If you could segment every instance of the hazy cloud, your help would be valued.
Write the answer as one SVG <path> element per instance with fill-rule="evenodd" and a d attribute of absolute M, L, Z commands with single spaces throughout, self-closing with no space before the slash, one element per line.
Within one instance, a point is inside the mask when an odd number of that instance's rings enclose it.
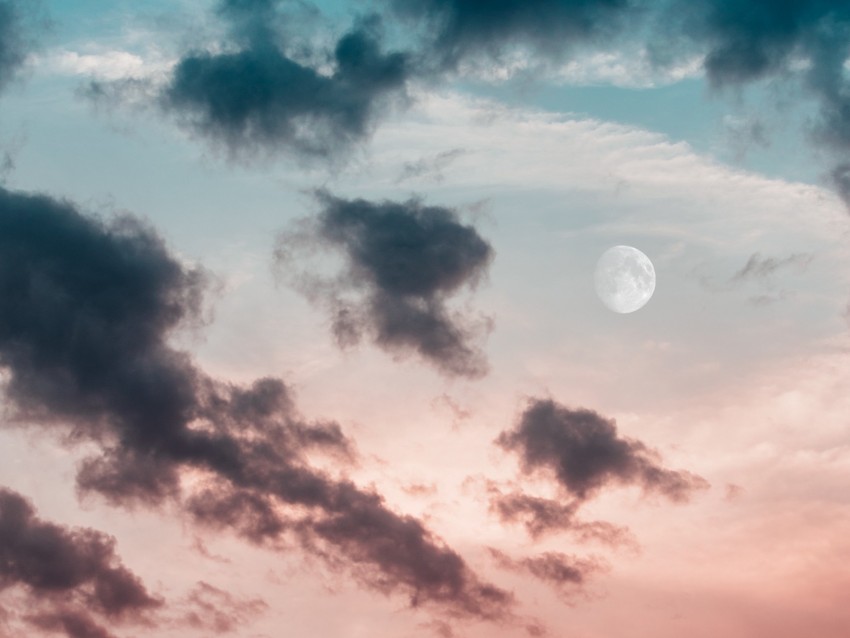
<path fill-rule="evenodd" d="M 240 599 L 227 592 L 202 581 L 200 581 L 190 593 L 186 602 L 189 609 L 185 614 L 183 622 L 194 629 L 221 634 L 230 633 L 254 620 L 268 609 L 268 604 L 260 599 Z"/>
<path fill-rule="evenodd" d="M 474 0 L 388 0 L 396 15 L 421 28 L 426 35 L 429 55 L 443 68 L 453 68 L 466 58 L 482 55 L 497 59 L 512 46 L 517 45 L 528 47 L 549 57 L 558 56 L 572 47 L 608 36 L 617 31 L 630 4 L 629 0 L 542 0 L 532 3 L 521 0 L 505 0 L 498 2 L 481 2 Z"/>
<path fill-rule="evenodd" d="M 595 541 L 614 546 L 627 544 L 634 546 L 636 542 L 628 529 L 603 521 L 585 522 L 578 518 L 579 502 L 575 501 L 564 503 L 556 500 L 533 496 L 517 492 L 505 494 L 491 487 L 490 509 L 505 523 L 522 523 L 530 536 L 534 539 L 538 539 L 547 534 L 557 532 L 568 533 L 580 542 Z"/>
<path fill-rule="evenodd" d="M 709 81 L 716 87 L 743 86 L 767 79 L 800 80 L 799 90 L 817 100 L 820 109 L 811 131 L 819 144 L 843 154 L 850 149 L 850 83 L 844 66 L 850 52 L 850 8 L 843 0 L 794 0 L 783 2 L 764 0 L 742 3 L 731 0 L 714 0 L 705 3 L 676 2 L 668 12 L 662 12 L 658 20 L 661 34 L 676 33 L 674 38 L 661 36 L 655 50 L 674 56 L 683 49 L 698 48 L 705 55 L 704 67 Z M 839 164 L 832 174 L 839 193 L 848 202 L 846 189 L 842 188 L 843 164 Z"/>
<path fill-rule="evenodd" d="M 30 44 L 24 32 L 23 12 L 33 7 L 16 0 L 0 0 L 0 91 L 13 79 L 25 60 L 30 48 Z"/>
<path fill-rule="evenodd" d="M 730 283 L 736 283 L 751 279 L 764 279 L 772 275 L 781 268 L 792 267 L 803 270 L 808 267 L 814 257 L 812 254 L 804 253 L 795 253 L 784 258 L 766 257 L 757 252 L 750 256 L 746 264 L 730 278 Z"/>
<path fill-rule="evenodd" d="M 660 494 L 674 501 L 687 501 L 693 492 L 708 487 L 706 480 L 687 471 L 673 471 L 661 467 L 658 454 L 639 441 L 622 437 L 618 434 L 615 422 L 591 410 L 567 408 L 551 400 L 536 399 L 530 402 L 515 429 L 503 432 L 497 439 L 498 445 L 519 455 L 523 472 L 527 474 L 541 472 L 553 474 L 561 488 L 573 498 L 583 502 L 608 485 L 638 485 L 646 492 Z"/>
<path fill-rule="evenodd" d="M 412 162 L 405 162 L 397 179 L 396 183 L 419 177 L 428 176 L 435 181 L 442 181 L 444 178 L 442 171 L 450 165 L 455 160 L 467 152 L 465 149 L 459 148 L 448 150 L 429 156 L 424 157 Z"/>
<path fill-rule="evenodd" d="M 197 319 L 205 275 L 178 262 L 153 230 L 131 216 L 102 220 L 81 215 L 70 203 L 0 189 L 0 295 L 5 301 L 0 323 L 0 363 L 7 373 L 6 397 L 19 427 L 34 423 L 61 432 L 68 440 L 96 442 L 102 452 L 83 461 L 77 479 L 80 492 L 101 494 L 114 505 L 178 503 L 201 524 L 233 530 L 258 543 L 274 546 L 293 543 L 353 572 L 364 583 L 379 591 L 408 593 L 412 605 L 435 605 L 451 613 L 490 618 L 502 617 L 512 601 L 510 594 L 479 580 L 461 557 L 429 532 L 419 520 L 390 511 L 381 495 L 312 467 L 307 453 L 319 452 L 344 462 L 354 457 L 353 445 L 335 422 L 306 422 L 296 411 L 289 389 L 278 379 L 264 378 L 244 387 L 215 380 L 196 367 L 187 354 L 170 348 L 166 340 L 179 325 Z M 184 493 L 179 480 L 184 467 L 199 471 L 205 479 Z"/>
<path fill-rule="evenodd" d="M 455 209 L 427 206 L 416 200 L 373 202 L 360 199 L 344 200 L 320 191 L 317 196 L 322 208 L 315 222 L 306 222 L 299 228 L 280 236 L 275 255 L 278 268 L 306 295 L 330 312 L 334 335 L 341 346 L 353 345 L 367 334 L 379 347 L 398 353 L 414 352 L 447 375 L 477 377 L 487 372 L 486 359 L 477 345 L 488 329 L 487 323 L 450 310 L 447 305 L 449 298 L 465 287 L 473 287 L 485 273 L 493 256 L 493 250 L 472 225 L 463 225 Z M 346 261 L 344 271 L 333 279 L 299 271 L 297 259 L 308 249 L 317 246 L 338 251 Z"/>
<path fill-rule="evenodd" d="M 755 116 L 745 116 L 725 115 L 722 121 L 724 132 L 725 142 L 733 153 L 736 161 L 741 162 L 751 150 L 757 147 L 766 148 L 771 144 L 767 125 L 759 118 Z"/>
<path fill-rule="evenodd" d="M 495 561 L 501 568 L 514 571 L 525 572 L 553 587 L 560 595 L 569 599 L 582 591 L 590 576 L 605 569 L 604 565 L 596 559 L 575 557 L 558 552 L 545 552 L 537 556 L 515 559 L 496 549 L 490 548 L 489 552 Z"/>

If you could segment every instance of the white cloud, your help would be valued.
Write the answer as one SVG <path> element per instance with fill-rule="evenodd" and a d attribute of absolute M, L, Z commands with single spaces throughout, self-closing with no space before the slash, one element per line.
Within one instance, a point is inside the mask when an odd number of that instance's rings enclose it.
<path fill-rule="evenodd" d="M 85 52 L 63 49 L 56 49 L 33 59 L 32 64 L 37 68 L 43 69 L 50 73 L 59 75 L 92 77 L 101 80 L 140 79 L 160 76 L 173 67 L 175 61 L 156 51 L 148 51 L 143 54 L 122 50 L 93 50 Z"/>
<path fill-rule="evenodd" d="M 578 53 L 563 63 L 541 65 L 539 57 L 519 48 L 503 55 L 499 61 L 467 61 L 460 67 L 460 75 L 495 83 L 504 82 L 523 75 L 532 76 L 536 82 L 543 81 L 580 86 L 612 86 L 626 88 L 650 88 L 672 84 L 688 78 L 702 76 L 703 56 L 691 56 L 674 66 L 661 67 L 653 63 L 647 49 L 640 48 L 602 51 L 585 51 Z"/>

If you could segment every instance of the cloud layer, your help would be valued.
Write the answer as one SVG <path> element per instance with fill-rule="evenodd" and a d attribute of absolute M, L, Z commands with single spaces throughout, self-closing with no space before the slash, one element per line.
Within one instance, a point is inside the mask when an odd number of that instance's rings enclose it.
<path fill-rule="evenodd" d="M 223 50 L 188 52 L 178 61 L 160 96 L 161 105 L 198 135 L 215 143 L 223 144 L 233 157 L 249 158 L 258 154 L 288 153 L 305 159 L 317 157 L 331 159 L 350 150 L 351 146 L 369 133 L 376 115 L 392 98 L 401 97 L 410 71 L 408 57 L 401 53 L 384 53 L 381 48 L 380 20 L 375 16 L 364 18 L 337 40 L 327 62 L 321 65 L 287 54 L 284 30 L 276 27 L 285 17 L 272 2 L 227 2 L 220 3 L 219 12 L 229 26 L 229 39 Z"/>

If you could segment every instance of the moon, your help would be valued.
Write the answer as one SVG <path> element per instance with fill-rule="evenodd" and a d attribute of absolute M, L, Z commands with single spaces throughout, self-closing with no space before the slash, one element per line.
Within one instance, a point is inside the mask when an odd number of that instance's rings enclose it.
<path fill-rule="evenodd" d="M 653 295 L 656 285 L 656 276 L 653 264 L 645 254 L 634 247 L 619 245 L 606 250 L 598 260 L 595 272 L 595 288 L 600 300 L 612 311 L 623 314 L 631 313 L 643 307 Z"/>

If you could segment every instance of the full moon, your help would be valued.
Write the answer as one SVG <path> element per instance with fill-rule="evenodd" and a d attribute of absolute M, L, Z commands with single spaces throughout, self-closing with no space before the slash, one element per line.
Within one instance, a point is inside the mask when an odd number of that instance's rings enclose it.
<path fill-rule="evenodd" d="M 645 254 L 634 247 L 619 245 L 604 251 L 597 264 L 595 274 L 595 288 L 600 300 L 612 311 L 623 314 L 633 312 L 643 307 L 653 295 L 656 284 L 656 277 L 653 264 Z"/>

